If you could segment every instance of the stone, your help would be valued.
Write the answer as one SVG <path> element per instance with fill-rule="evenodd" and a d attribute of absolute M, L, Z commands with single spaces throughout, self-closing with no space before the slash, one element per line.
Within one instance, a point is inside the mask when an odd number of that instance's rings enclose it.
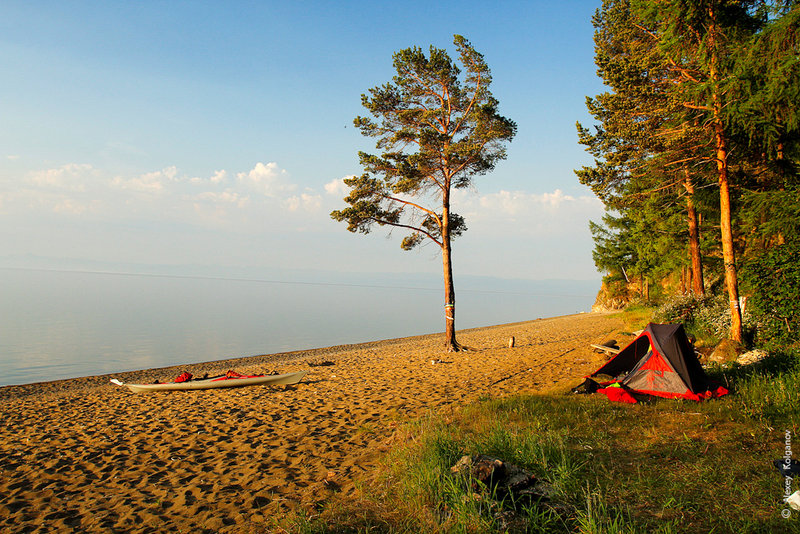
<path fill-rule="evenodd" d="M 483 488 L 496 491 L 497 495 L 502 498 L 508 495 L 518 496 L 523 495 L 539 498 L 546 497 L 539 491 L 531 491 L 531 488 L 537 485 L 537 479 L 533 474 L 515 465 L 496 458 L 484 455 L 464 456 L 450 469 L 453 474 L 463 477 L 470 477 L 473 482 L 473 490 L 477 491 Z"/>
<path fill-rule="evenodd" d="M 785 502 L 793 509 L 800 512 L 800 490 L 798 490 L 785 499 Z"/>
<path fill-rule="evenodd" d="M 750 365 L 759 361 L 760 361 L 768 356 L 768 352 L 758 349 L 757 349 L 741 354 L 736 360 L 737 363 L 741 365 Z"/>
<path fill-rule="evenodd" d="M 741 345 L 736 341 L 729 339 L 723 339 L 717 346 L 708 358 L 708 362 L 723 363 L 730 363 L 736 361 L 741 351 Z"/>
<path fill-rule="evenodd" d="M 464 477 L 470 477 L 473 481 L 473 489 L 479 489 L 480 484 L 486 487 L 492 487 L 495 483 L 505 475 L 505 464 L 501 460 L 483 455 L 475 456 L 463 456 L 450 470 L 455 474 Z"/>
<path fill-rule="evenodd" d="M 473 460 L 472 461 L 472 456 L 466 455 L 461 457 L 457 463 L 451 467 L 451 472 L 456 475 L 460 475 L 465 476 L 468 474 L 468 470 L 471 468 Z"/>
<path fill-rule="evenodd" d="M 533 474 L 509 462 L 483 455 L 464 456 L 450 469 L 454 476 L 469 477 L 472 482 L 472 492 L 463 496 L 464 501 L 485 502 L 488 510 L 497 510 L 494 514 L 495 523 L 504 531 L 509 530 L 526 530 L 526 521 L 521 511 L 532 505 L 541 506 L 562 516 L 570 512 L 569 507 L 554 499 L 556 492 L 550 484 L 537 480 Z"/>
<path fill-rule="evenodd" d="M 518 493 L 530 487 L 536 480 L 535 476 L 523 469 L 513 464 L 506 463 L 506 468 L 505 477 L 502 481 L 503 490 L 507 493 L 514 494 Z"/>
<path fill-rule="evenodd" d="M 515 345 L 515 337 L 513 336 L 511 336 L 508 341 L 508 346 L 509 348 L 513 348 Z"/>

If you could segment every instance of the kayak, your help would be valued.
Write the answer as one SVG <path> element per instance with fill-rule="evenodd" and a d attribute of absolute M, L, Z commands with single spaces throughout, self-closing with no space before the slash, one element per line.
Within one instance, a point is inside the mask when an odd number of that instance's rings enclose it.
<path fill-rule="evenodd" d="M 239 387 L 258 385 L 289 385 L 298 383 L 308 371 L 299 371 L 297 372 L 275 375 L 271 375 L 236 377 L 226 377 L 226 376 L 177 382 L 149 384 L 138 384 L 124 383 L 114 378 L 110 380 L 114 384 L 127 387 L 134 393 L 157 391 L 176 391 Z"/>

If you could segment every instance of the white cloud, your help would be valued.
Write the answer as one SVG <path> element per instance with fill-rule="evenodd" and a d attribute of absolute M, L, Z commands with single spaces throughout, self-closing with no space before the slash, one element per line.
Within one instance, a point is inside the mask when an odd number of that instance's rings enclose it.
<path fill-rule="evenodd" d="M 19 214 L 29 213 L 35 216 L 51 213 L 78 215 L 97 211 L 101 206 L 95 194 L 105 183 L 102 172 L 88 164 L 68 163 L 55 168 L 29 172 L 23 182 L 11 181 L 3 183 L 0 179 L 0 189 L 6 189 L 2 206 L 3 212 Z"/>
<path fill-rule="evenodd" d="M 322 198 L 320 195 L 316 195 L 305 193 L 300 194 L 302 195 L 289 197 L 285 202 L 285 206 L 289 211 L 294 212 L 298 211 L 302 208 L 303 211 L 318 211 L 322 205 Z"/>
<path fill-rule="evenodd" d="M 535 209 L 559 210 L 559 208 L 579 204 L 584 204 L 588 201 L 597 200 L 593 197 L 582 197 L 576 198 L 565 194 L 559 188 L 550 193 L 544 193 L 538 194 L 519 191 L 511 192 L 503 190 L 498 192 L 478 197 L 478 204 L 483 208 L 498 211 L 507 215 L 515 215 L 529 212 Z M 470 201 L 468 197 L 463 200 L 469 205 Z"/>
<path fill-rule="evenodd" d="M 227 172 L 224 170 L 217 170 L 219 171 L 215 171 L 214 175 L 211 177 L 210 181 L 213 183 L 221 183 L 225 181 L 227 177 Z"/>
<path fill-rule="evenodd" d="M 344 198 L 349 192 L 349 187 L 344 183 L 344 179 L 355 177 L 352 175 L 343 178 L 335 179 L 325 184 L 324 188 L 327 194 L 341 198 Z"/>
<path fill-rule="evenodd" d="M 227 180 L 227 176 L 228 174 L 226 170 L 217 170 L 210 178 L 206 178 L 194 177 L 188 180 L 191 183 L 197 185 L 216 184 L 214 185 L 225 183 Z"/>
<path fill-rule="evenodd" d="M 229 189 L 221 192 L 215 192 L 209 191 L 198 194 L 195 198 L 199 201 L 205 201 L 215 203 L 231 204 L 241 208 L 247 206 L 250 202 L 250 198 Z"/>
<path fill-rule="evenodd" d="M 210 192 L 203 193 L 197 196 L 192 204 L 193 212 L 189 222 L 205 226 L 210 225 L 227 227 L 238 224 L 242 226 L 248 226 L 248 212 L 244 209 L 250 205 L 250 199 L 230 191 L 225 191 L 220 193 Z"/>
<path fill-rule="evenodd" d="M 117 177 L 112 181 L 112 185 L 116 186 L 122 189 L 141 192 L 152 193 L 158 193 L 163 191 L 168 183 L 176 181 L 177 173 L 177 169 L 174 165 L 161 170 L 147 173 L 128 179 Z"/>
<path fill-rule="evenodd" d="M 556 188 L 553 192 L 533 193 L 521 191 L 502 191 L 484 195 L 476 195 L 461 191 L 455 192 L 453 204 L 454 210 L 466 218 L 467 226 L 476 230 L 500 233 L 509 231 L 508 225 L 515 225 L 514 232 L 521 232 L 528 235 L 545 234 L 564 234 L 575 231 L 584 231 L 590 219 L 601 217 L 603 210 L 603 204 L 594 196 L 585 196 L 573 197 Z"/>
<path fill-rule="evenodd" d="M 564 202 L 572 202 L 576 200 L 574 197 L 564 194 L 560 189 L 556 189 L 553 193 L 546 193 L 542 194 L 540 198 L 540 202 L 545 205 L 548 205 L 553 208 L 557 208 Z"/>
<path fill-rule="evenodd" d="M 190 235 L 198 243 L 214 240 L 214 248 L 227 247 L 244 258 L 253 252 L 248 248 L 234 249 L 233 244 L 256 237 L 266 243 L 277 233 L 292 234 L 292 239 L 308 239 L 310 243 L 342 243 L 342 249 L 365 250 L 370 258 L 380 258 L 384 248 L 399 255 L 386 256 L 427 266 L 438 261 L 435 253 L 402 256 L 395 241 L 355 239 L 327 216 L 331 209 L 342 208 L 342 199 L 349 191 L 341 177 L 308 189 L 291 182 L 289 173 L 274 163 L 258 163 L 242 173 L 235 170 L 210 170 L 194 179 L 173 165 L 151 172 L 118 176 L 85 164 L 72 163 L 28 174 L 22 181 L 0 175 L 0 214 L 7 227 L 40 225 L 44 236 L 55 226 L 64 229 L 64 235 L 87 236 L 86 228 L 102 229 L 112 245 L 118 237 L 105 229 L 118 228 L 121 220 L 140 242 L 170 241 Z M 465 217 L 469 231 L 458 242 L 458 270 L 465 273 L 493 273 L 499 276 L 580 276 L 591 264 L 591 238 L 587 228 L 588 220 L 602 217 L 603 206 L 595 197 L 570 194 L 555 188 L 547 193 L 503 190 L 480 195 L 476 190 L 454 190 L 453 209 Z M 394 258 L 384 265 L 394 270 Z M 290 246 L 292 259 L 300 252 Z M 208 248 L 199 247 L 197 254 L 205 254 Z M 42 247 L 55 245 L 45 238 Z M 23 243 L 21 250 L 34 250 Z"/>
<path fill-rule="evenodd" d="M 296 186 L 288 181 L 288 175 L 287 171 L 280 169 L 275 161 L 266 164 L 259 162 L 251 170 L 245 173 L 238 173 L 237 178 L 240 183 L 250 188 L 267 197 L 278 197 L 295 190 Z"/>
<path fill-rule="evenodd" d="M 0 215 L 30 216 L 35 219 L 47 214 L 58 216 L 65 225 L 71 221 L 90 220 L 101 225 L 111 226 L 120 221 L 143 221 L 144 226 L 166 228 L 176 224 L 185 227 L 211 228 L 245 234 L 256 233 L 270 234 L 280 227 L 282 231 L 308 232 L 327 231 L 331 221 L 328 214 L 347 192 L 342 178 L 314 187 L 301 188 L 290 180 L 290 174 L 274 162 L 266 163 L 258 162 L 243 172 L 220 169 L 210 171 L 205 175 L 189 175 L 174 165 L 150 172 L 131 174 L 115 174 L 84 164 L 72 163 L 53 168 L 29 173 L 22 184 L 0 178 Z"/>
<path fill-rule="evenodd" d="M 97 171 L 90 165 L 84 164 L 69 163 L 57 168 L 37 171 L 30 174 L 28 179 L 29 183 L 44 189 L 58 189 L 72 191 L 85 191 L 87 188 L 87 181 L 97 175 Z"/>
<path fill-rule="evenodd" d="M 72 215 L 80 215 L 86 212 L 90 209 L 90 206 L 86 204 L 77 202 L 76 200 L 69 198 L 63 198 L 53 206 L 53 211 L 57 213 Z"/>
<path fill-rule="evenodd" d="M 221 184 L 226 182 L 228 174 L 226 170 L 216 170 L 212 176 L 207 178 L 197 177 L 193 177 L 188 180 L 191 184 L 196 185 L 216 185 Z"/>

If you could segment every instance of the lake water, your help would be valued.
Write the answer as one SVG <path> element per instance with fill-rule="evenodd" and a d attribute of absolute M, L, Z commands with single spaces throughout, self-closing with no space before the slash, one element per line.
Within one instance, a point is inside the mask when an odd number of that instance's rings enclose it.
<path fill-rule="evenodd" d="M 321 282 L 290 282 L 151 275 L 0 269 L 0 385 L 18 384 L 191 363 L 440 332 L 444 326 L 441 282 L 434 277 L 368 276 Z M 506 281 L 465 277 L 460 287 L 457 277 L 457 328 L 462 329 L 589 311 L 600 282 L 584 281 Z"/>

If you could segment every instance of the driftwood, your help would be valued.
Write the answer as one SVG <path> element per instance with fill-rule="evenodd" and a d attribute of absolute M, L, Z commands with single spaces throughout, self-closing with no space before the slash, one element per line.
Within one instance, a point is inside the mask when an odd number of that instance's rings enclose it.
<path fill-rule="evenodd" d="M 595 349 L 599 352 L 603 352 L 603 353 L 615 355 L 619 353 L 621 349 L 615 347 L 604 345 L 591 344 L 590 346 Z"/>

